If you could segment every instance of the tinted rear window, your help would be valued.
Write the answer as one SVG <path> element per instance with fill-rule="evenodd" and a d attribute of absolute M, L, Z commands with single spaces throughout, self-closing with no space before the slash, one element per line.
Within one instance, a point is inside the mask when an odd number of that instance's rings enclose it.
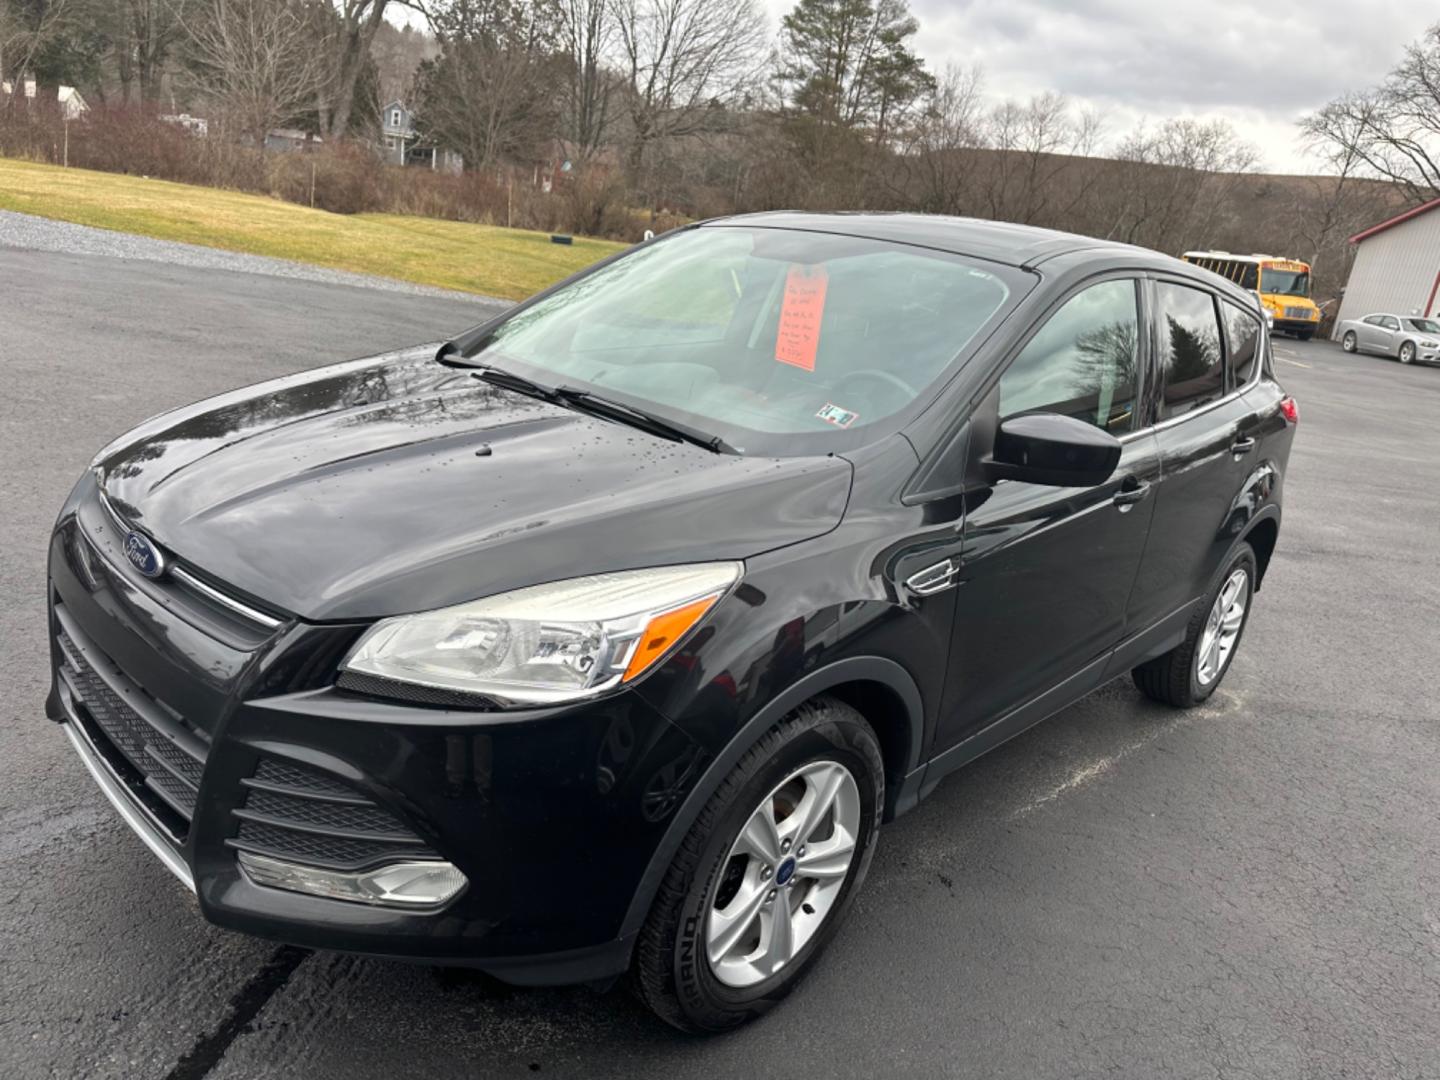
<path fill-rule="evenodd" d="M 1220 330 L 1212 296 L 1205 291 L 1171 283 L 1160 283 L 1156 285 L 1158 353 L 1163 387 L 1162 418 L 1184 414 L 1220 398 L 1225 391 Z"/>

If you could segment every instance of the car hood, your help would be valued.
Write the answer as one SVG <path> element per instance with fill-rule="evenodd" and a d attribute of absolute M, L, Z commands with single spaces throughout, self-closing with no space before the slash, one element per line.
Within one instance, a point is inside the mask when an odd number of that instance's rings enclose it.
<path fill-rule="evenodd" d="M 744 558 L 828 532 L 839 523 L 848 497 L 852 468 L 843 458 L 752 458 L 711 452 L 507 391 L 435 362 L 432 348 L 344 364 L 238 391 L 154 418 L 101 453 L 96 475 L 115 509 L 178 558 L 239 592 L 310 620 L 371 618 L 446 606 L 520 586 L 583 574 L 704 560 Z"/>

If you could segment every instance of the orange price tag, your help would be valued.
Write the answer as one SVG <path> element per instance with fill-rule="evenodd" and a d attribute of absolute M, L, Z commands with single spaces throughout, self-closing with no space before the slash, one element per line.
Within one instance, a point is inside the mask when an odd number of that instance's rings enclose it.
<path fill-rule="evenodd" d="M 822 266 L 808 267 L 794 264 L 788 271 L 779 322 L 775 352 L 776 361 L 814 372 L 829 275 Z"/>

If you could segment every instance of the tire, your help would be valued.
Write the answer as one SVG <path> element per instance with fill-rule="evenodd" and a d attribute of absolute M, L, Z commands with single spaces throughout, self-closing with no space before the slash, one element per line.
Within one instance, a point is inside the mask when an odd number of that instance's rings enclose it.
<path fill-rule="evenodd" d="M 1407 341 L 1401 345 L 1398 355 L 1399 362 L 1402 364 L 1409 364 L 1413 363 L 1415 356 L 1415 346 L 1413 342 Z"/>
<path fill-rule="evenodd" d="M 873 851 L 884 800 L 884 761 L 874 732 L 856 710 L 838 700 L 822 697 L 801 706 L 778 723 L 745 754 L 703 808 L 666 873 L 638 939 L 631 984 L 649 1008 L 673 1026 L 688 1032 L 725 1032 L 765 1013 L 794 989 L 836 932 L 865 876 Z M 772 867 L 755 855 L 737 853 L 746 836 L 765 832 L 754 822 L 763 811 L 771 824 L 802 784 L 806 799 L 824 785 L 793 777 L 836 777 L 836 765 L 853 780 L 853 791 L 840 779 L 832 817 L 822 816 L 810 835 L 812 847 L 836 844 L 842 849 L 851 833 L 835 824 L 847 817 L 853 823 L 854 844 L 846 868 L 825 880 L 807 877 L 794 856 L 804 852 L 803 836 L 783 849 L 787 853 Z M 712 960 L 712 916 L 716 909 L 746 911 L 756 886 L 769 897 L 731 921 L 731 927 L 751 926 L 726 952 L 723 933 L 713 941 L 721 956 Z M 790 925 L 796 947 L 790 959 L 776 968 L 764 945 L 768 934 L 772 945 L 780 903 L 796 913 Z M 779 841 L 793 817 L 778 820 Z M 760 959 L 748 964 L 746 952 Z"/>
<path fill-rule="evenodd" d="M 1342 338 L 1342 348 L 1345 352 L 1352 353 L 1357 352 L 1358 344 L 1356 334 L 1352 331 L 1347 331 Z"/>
<path fill-rule="evenodd" d="M 1179 708 L 1192 708 L 1205 702 L 1220 685 L 1239 648 L 1252 606 L 1257 569 L 1256 558 L 1250 544 L 1242 542 L 1191 619 L 1183 642 L 1172 650 L 1133 669 L 1132 677 L 1137 687 L 1149 698 Z M 1238 594 L 1242 604 L 1233 637 L 1214 654 L 1202 650 L 1202 643 L 1214 640 L 1207 637 L 1211 617 L 1217 610 L 1220 598 L 1239 573 L 1245 575 Z M 1226 612 L 1234 610 L 1227 603 Z"/>

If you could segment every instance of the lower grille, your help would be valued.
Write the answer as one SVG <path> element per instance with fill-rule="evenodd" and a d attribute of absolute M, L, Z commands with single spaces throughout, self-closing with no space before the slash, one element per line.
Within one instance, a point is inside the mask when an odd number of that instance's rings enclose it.
<path fill-rule="evenodd" d="M 287 861 L 341 871 L 355 871 L 398 859 L 435 859 L 440 857 L 387 809 L 323 771 L 296 763 L 263 757 L 253 775 L 241 782 L 247 788 L 242 805 L 233 811 L 240 824 L 236 835 L 226 842 L 234 848 Z"/>
<path fill-rule="evenodd" d="M 63 609 L 56 609 L 62 625 L 57 637 L 63 658 L 60 673 L 75 699 L 75 704 L 99 735 L 136 771 L 140 780 L 183 820 L 179 839 L 193 816 L 208 747 L 201 737 L 178 721 L 161 703 L 147 694 L 94 646 L 77 640 L 79 632 L 65 626 Z"/>

